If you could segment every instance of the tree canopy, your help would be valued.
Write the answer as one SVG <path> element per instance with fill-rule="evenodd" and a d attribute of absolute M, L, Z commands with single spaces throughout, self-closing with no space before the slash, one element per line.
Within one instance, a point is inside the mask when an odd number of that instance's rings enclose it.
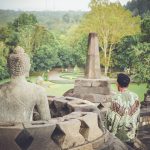
<path fill-rule="evenodd" d="M 126 6 L 126 8 L 132 11 L 134 13 L 132 14 L 136 16 L 137 15 L 145 16 L 143 15 L 148 12 L 149 10 L 150 12 L 150 1 L 148 0 L 131 0 L 133 1 L 129 1 Z"/>
<path fill-rule="evenodd" d="M 78 29 L 80 31 L 87 34 L 90 32 L 95 32 L 98 34 L 100 49 L 101 49 L 103 53 L 101 53 L 103 60 L 101 61 L 105 67 L 105 74 L 107 74 L 110 63 L 112 50 L 115 48 L 116 43 L 117 43 L 125 36 L 137 34 L 140 30 L 140 18 L 138 17 L 133 17 L 131 12 L 122 7 L 119 3 L 108 3 L 107 1 L 93 0 L 92 0 L 90 4 L 91 11 L 86 14 L 81 22 L 81 24 Z"/>

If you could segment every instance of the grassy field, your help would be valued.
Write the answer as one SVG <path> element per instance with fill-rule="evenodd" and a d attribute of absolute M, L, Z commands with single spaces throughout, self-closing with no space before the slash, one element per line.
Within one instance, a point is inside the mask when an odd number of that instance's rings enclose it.
<path fill-rule="evenodd" d="M 68 90 L 74 87 L 74 86 L 73 82 L 63 83 L 62 81 L 57 83 L 58 82 L 53 82 L 55 83 L 48 81 L 46 82 L 43 83 L 45 84 L 41 85 L 46 89 L 47 93 L 47 95 L 52 96 L 61 96 Z M 140 85 L 133 83 L 131 83 L 129 87 L 129 91 L 130 90 L 134 92 L 137 93 L 141 101 L 144 99 L 144 93 L 147 91 L 146 84 L 140 84 Z M 34 77 L 30 77 L 28 80 L 31 82 L 34 82 L 35 84 L 36 80 L 36 77 L 32 76 Z M 117 91 L 116 85 L 114 84 L 112 84 L 111 87 L 113 90 Z M 9 79 L 4 80 L 0 81 L 0 84 L 2 84 L 9 81 Z"/>
<path fill-rule="evenodd" d="M 50 82 L 46 82 L 45 85 L 46 90 L 48 95 L 51 96 L 61 96 L 68 90 L 74 87 L 74 84 L 58 84 Z M 140 99 L 140 101 L 143 101 L 144 97 L 144 93 L 147 91 L 146 84 L 140 84 L 140 85 L 133 83 L 131 83 L 130 87 L 129 85 L 129 90 L 133 91 L 133 92 L 137 93 Z M 112 90 L 117 91 L 116 85 L 114 84 L 111 85 Z"/>

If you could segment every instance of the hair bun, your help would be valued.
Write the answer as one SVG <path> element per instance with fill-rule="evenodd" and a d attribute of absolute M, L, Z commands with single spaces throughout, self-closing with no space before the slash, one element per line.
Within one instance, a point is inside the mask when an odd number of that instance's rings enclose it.
<path fill-rule="evenodd" d="M 13 51 L 14 54 L 24 54 L 24 52 L 25 52 L 23 48 L 19 46 L 17 46 Z"/>

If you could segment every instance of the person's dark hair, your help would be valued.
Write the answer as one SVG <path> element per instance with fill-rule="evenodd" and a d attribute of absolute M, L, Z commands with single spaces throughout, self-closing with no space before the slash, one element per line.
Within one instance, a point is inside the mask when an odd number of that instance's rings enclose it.
<path fill-rule="evenodd" d="M 130 82 L 130 78 L 126 75 L 122 73 L 120 73 L 119 75 L 118 73 L 117 80 L 118 84 L 122 87 L 128 87 L 128 86 Z"/>

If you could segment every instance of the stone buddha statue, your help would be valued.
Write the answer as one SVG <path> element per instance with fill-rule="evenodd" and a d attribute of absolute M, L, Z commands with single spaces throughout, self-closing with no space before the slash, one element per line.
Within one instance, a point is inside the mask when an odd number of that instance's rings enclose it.
<path fill-rule="evenodd" d="M 42 87 L 32 83 L 28 82 L 27 82 L 26 78 L 29 74 L 30 66 L 30 60 L 29 56 L 25 53 L 23 48 L 22 48 L 18 46 L 14 49 L 13 53 L 10 54 L 8 58 L 8 65 L 11 77 L 11 81 L 2 85 L 0 85 L 0 122 L 28 122 L 33 121 L 33 111 L 36 105 L 36 107 L 40 115 L 40 119 L 43 120 L 48 120 L 51 118 L 50 115 L 49 107 L 47 97 L 43 88 Z"/>

